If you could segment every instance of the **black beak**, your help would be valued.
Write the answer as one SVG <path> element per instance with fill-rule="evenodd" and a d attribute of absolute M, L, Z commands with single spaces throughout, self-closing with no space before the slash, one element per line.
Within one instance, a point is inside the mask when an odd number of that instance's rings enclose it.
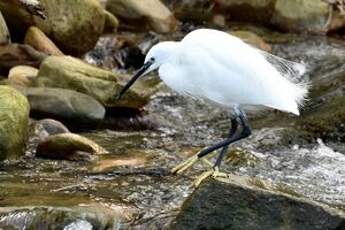
<path fill-rule="evenodd" d="M 124 94 L 135 82 L 138 78 L 144 74 L 147 69 L 154 63 L 154 60 L 152 59 L 148 61 L 136 72 L 136 73 L 126 85 L 125 85 L 115 99 L 120 100 L 121 98 Z"/>

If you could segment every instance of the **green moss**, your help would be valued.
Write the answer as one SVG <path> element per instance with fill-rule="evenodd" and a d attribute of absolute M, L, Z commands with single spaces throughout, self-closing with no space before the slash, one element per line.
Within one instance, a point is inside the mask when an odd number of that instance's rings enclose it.
<path fill-rule="evenodd" d="M 20 93 L 14 89 L 10 87 L 6 86 L 0 86 L 0 160 L 7 159 L 12 159 L 17 158 L 24 154 L 24 147 L 27 136 L 28 127 L 29 111 L 30 111 L 29 104 L 26 98 Z"/>

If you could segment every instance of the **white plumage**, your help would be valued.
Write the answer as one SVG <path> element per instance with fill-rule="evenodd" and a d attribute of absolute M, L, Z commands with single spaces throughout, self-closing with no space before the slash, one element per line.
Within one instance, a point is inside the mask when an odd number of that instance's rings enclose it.
<path fill-rule="evenodd" d="M 145 63 L 154 58 L 154 64 L 147 68 L 146 73 L 159 68 L 159 75 L 164 82 L 170 87 L 175 90 L 182 93 L 212 101 L 216 103 L 227 107 L 246 106 L 265 106 L 293 113 L 299 116 L 299 107 L 302 103 L 307 93 L 308 88 L 306 83 L 295 83 L 294 78 L 304 73 L 305 69 L 303 65 L 296 63 L 287 61 L 252 47 L 241 40 L 224 32 L 210 29 L 200 29 L 187 34 L 181 42 L 163 42 L 158 44 L 151 49 L 148 54 Z"/>

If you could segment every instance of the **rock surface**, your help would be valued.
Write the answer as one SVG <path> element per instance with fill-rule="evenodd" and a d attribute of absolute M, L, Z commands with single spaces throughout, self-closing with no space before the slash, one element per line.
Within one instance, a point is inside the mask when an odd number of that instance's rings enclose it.
<path fill-rule="evenodd" d="M 272 19 L 274 25 L 278 26 L 282 29 L 289 31 L 303 32 L 307 31 L 312 32 L 327 32 L 329 20 L 331 12 L 330 5 L 320 0 L 292 0 L 288 1 L 284 0 L 277 0 L 275 4 L 275 11 L 274 15 Z"/>
<path fill-rule="evenodd" d="M 24 40 L 24 43 L 30 45 L 37 50 L 42 52 L 48 55 L 63 55 L 62 51 L 38 28 L 33 26 L 27 30 Z"/>
<path fill-rule="evenodd" d="M 105 17 L 105 21 L 104 32 L 107 33 L 112 33 L 116 31 L 118 29 L 119 25 L 119 21 L 113 14 L 106 10 L 104 10 Z"/>
<path fill-rule="evenodd" d="M 46 54 L 40 52 L 28 45 L 14 44 L 9 44 L 7 45 L 0 45 L 0 72 L 3 70 L 7 70 L 15 66 L 20 65 L 27 65 L 35 67 L 39 67 L 39 66 L 43 60 L 47 57 Z"/>
<path fill-rule="evenodd" d="M 120 18 L 120 20 L 129 25 L 132 24 L 133 28 L 141 31 L 146 29 L 152 29 L 157 32 L 161 33 L 165 33 L 172 32 L 176 29 L 176 24 L 177 22 L 175 18 L 168 8 L 159 0 L 148 0 L 144 1 L 130 0 L 109 0 L 106 7 L 108 11 Z"/>
<path fill-rule="evenodd" d="M 36 114 L 39 116 L 56 117 L 54 118 L 65 119 L 71 121 L 85 122 L 90 121 L 98 121 L 103 119 L 105 115 L 105 109 L 98 101 L 91 97 L 87 95 L 70 90 L 65 89 L 53 88 L 33 88 L 27 87 L 29 88 L 17 88 L 28 98 L 31 108 L 31 112 L 34 116 Z"/>
<path fill-rule="evenodd" d="M 338 210 L 329 208 L 325 206 L 300 197 L 294 197 L 290 195 L 263 189 L 261 183 L 253 183 L 249 178 L 236 176 L 231 176 L 230 179 L 214 180 L 205 181 L 188 199 L 184 204 L 177 218 L 170 228 L 175 229 L 226 229 L 247 230 L 252 229 L 258 230 L 275 229 L 314 230 L 333 229 L 333 230 L 345 228 L 345 214 Z"/>
<path fill-rule="evenodd" d="M 117 101 L 115 99 L 120 89 L 124 86 L 124 81 L 120 81 L 120 76 L 118 74 L 95 67 L 85 63 L 78 59 L 70 57 L 48 57 L 42 64 L 37 79 L 37 85 L 44 87 L 53 87 L 71 89 L 92 96 L 106 106 L 119 106 L 135 108 L 140 108 L 146 104 L 149 100 L 149 96 L 153 93 L 152 89 L 146 89 L 139 83 L 132 87 L 124 97 L 123 100 Z"/>
<path fill-rule="evenodd" d="M 97 229 L 103 230 L 110 229 L 116 229 L 120 222 L 122 222 L 124 218 L 121 214 L 109 208 L 99 205 L 92 205 L 88 204 L 88 205 L 68 207 L 48 207 L 44 206 L 38 207 L 24 207 L 20 208 L 16 207 L 4 207 L 0 208 L 0 227 L 4 229 L 63 229 L 67 230 L 78 229 L 88 230 Z"/>
<path fill-rule="evenodd" d="M 11 26 L 12 29 L 19 33 L 20 31 L 24 32 L 30 26 L 34 25 L 41 29 L 47 36 L 53 40 L 55 44 L 65 52 L 69 54 L 80 55 L 93 48 L 104 29 L 105 17 L 102 7 L 97 0 L 79 0 L 75 1 L 63 0 L 40 0 L 41 4 L 45 8 L 45 12 L 47 16 L 46 20 L 33 16 L 23 10 L 15 4 L 11 2 L 0 2 L 0 10 L 5 11 L 4 16 Z"/>
<path fill-rule="evenodd" d="M 43 141 L 39 143 L 38 148 L 37 146 L 36 156 L 44 158 L 55 159 L 80 160 L 87 160 L 93 155 L 97 155 L 106 153 L 106 150 L 104 149 L 96 143 L 89 139 L 76 134 L 70 133 L 63 133 L 61 134 L 51 135 Z"/>
<path fill-rule="evenodd" d="M 26 99 L 21 93 L 10 87 L 6 86 L 0 86 L 0 160 L 9 159 L 14 159 L 19 157 L 24 154 L 24 147 L 27 136 L 28 127 L 29 111 L 30 110 L 28 101 Z"/>
<path fill-rule="evenodd" d="M 14 67 L 9 71 L 8 78 L 8 82 L 12 85 L 24 86 L 28 87 L 32 86 L 34 78 L 36 77 L 38 73 L 38 69 L 28 66 L 19 66 L 21 65 Z"/>
<path fill-rule="evenodd" d="M 2 15 L 1 10 L 0 12 L 0 45 L 3 44 L 8 44 L 10 41 L 10 35 L 8 30 L 7 25 Z"/>

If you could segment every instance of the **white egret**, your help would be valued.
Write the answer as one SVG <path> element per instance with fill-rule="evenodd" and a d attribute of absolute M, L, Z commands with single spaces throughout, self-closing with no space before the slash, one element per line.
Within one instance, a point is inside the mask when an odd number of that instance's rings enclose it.
<path fill-rule="evenodd" d="M 139 77 L 157 69 L 160 77 L 170 88 L 184 94 L 203 99 L 233 110 L 235 115 L 231 120 L 232 124 L 228 138 L 210 147 L 206 148 L 173 169 L 172 173 L 180 173 L 186 170 L 201 158 L 218 149 L 222 148 L 212 170 L 206 172 L 197 180 L 196 185 L 209 176 L 224 176 L 219 170 L 220 164 L 230 144 L 247 137 L 251 134 L 251 129 L 243 109 L 247 106 L 264 106 L 299 115 L 299 106 L 301 106 L 308 91 L 308 83 L 296 83 L 295 78 L 303 74 L 305 69 L 302 64 L 288 61 L 252 47 L 241 40 L 224 32 L 210 29 L 199 29 L 189 33 L 179 42 L 162 42 L 151 48 L 147 55 L 143 66 L 121 91 L 118 98 L 120 98 L 124 93 Z"/>

